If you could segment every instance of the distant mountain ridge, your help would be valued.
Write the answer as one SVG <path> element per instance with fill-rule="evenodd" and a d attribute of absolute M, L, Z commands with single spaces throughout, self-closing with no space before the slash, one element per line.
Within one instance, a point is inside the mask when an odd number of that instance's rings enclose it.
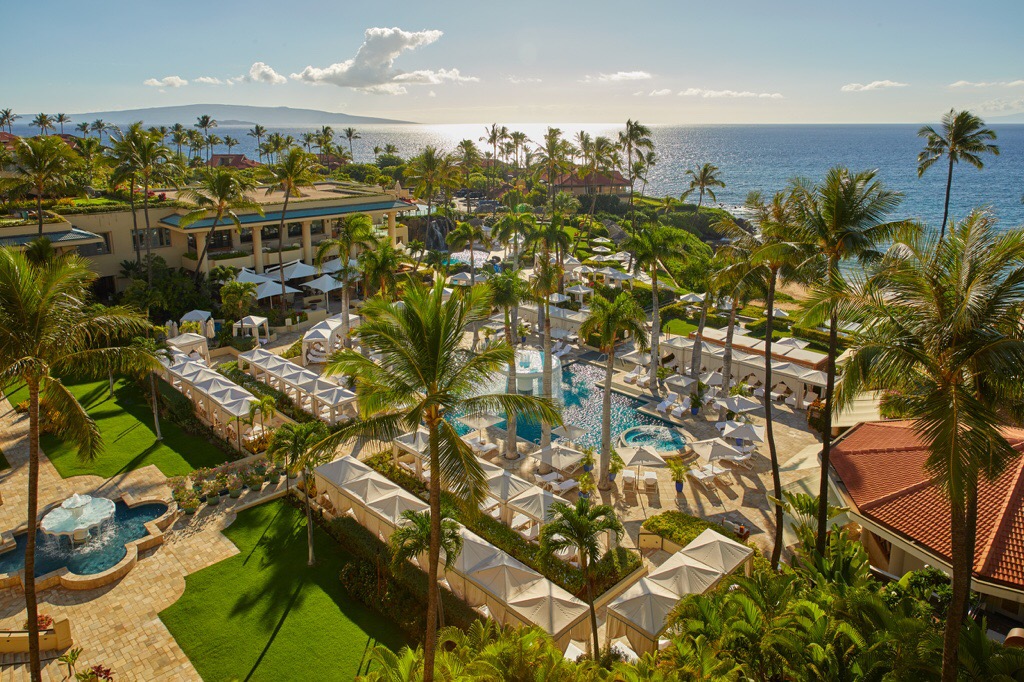
<path fill-rule="evenodd" d="M 349 124 L 412 124 L 410 121 L 351 115 L 343 113 L 300 108 L 218 104 L 193 104 L 120 110 L 77 113 L 71 115 L 81 120 L 92 120 L 101 119 L 112 124 L 124 124 L 142 120 L 147 125 L 164 125 L 177 123 L 190 124 L 200 115 L 209 115 L 223 125 L 250 125 L 257 124 L 276 127 L 291 127 Z"/>

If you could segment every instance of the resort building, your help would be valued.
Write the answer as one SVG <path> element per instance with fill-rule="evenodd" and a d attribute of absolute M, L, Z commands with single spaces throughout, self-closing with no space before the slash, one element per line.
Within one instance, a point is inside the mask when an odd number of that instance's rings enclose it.
<path fill-rule="evenodd" d="M 831 454 L 832 478 L 850 518 L 860 528 L 861 540 L 869 555 L 872 565 L 897 577 L 929 565 L 951 573 L 950 507 L 942 491 L 932 481 L 924 465 L 930 453 L 908 421 L 885 421 L 858 424 L 835 443 Z M 978 512 L 972 589 L 984 596 L 987 611 L 1001 612 L 1018 619 L 1024 614 L 1024 529 L 1020 522 L 1024 511 L 1024 460 L 1018 459 L 1000 476 L 992 482 L 981 480 L 978 493 Z M 1016 450 L 1024 450 L 1024 430 L 1006 427 L 1002 433 Z"/>
<path fill-rule="evenodd" d="M 283 206 L 283 194 L 276 190 L 268 194 L 266 188 L 259 188 L 252 198 L 261 204 L 265 215 L 252 212 L 238 214 L 241 230 L 226 218 L 214 227 L 213 218 L 203 219 L 184 228 L 180 221 L 190 210 L 178 201 L 178 191 L 156 189 L 150 199 L 150 248 L 153 255 L 163 258 L 169 266 L 209 272 L 213 265 L 249 268 L 258 273 L 278 263 L 279 228 Z M 395 192 L 353 183 L 324 182 L 303 190 L 303 196 L 289 198 L 283 238 L 283 259 L 285 263 L 297 260 L 312 265 L 318 243 L 330 237 L 340 221 L 353 214 L 366 213 L 378 227 L 379 236 L 387 236 L 395 246 L 408 243 L 407 228 L 395 221 L 400 213 L 416 210 L 416 205 L 402 199 Z M 74 213 L 72 208 L 58 215 L 47 211 L 43 231 L 60 253 L 73 250 L 90 259 L 100 278 L 97 286 L 100 292 L 112 292 L 123 288 L 127 281 L 118 277 L 122 261 L 134 259 L 136 246 L 135 229 L 142 240 L 146 233 L 144 213 L 140 201 L 133 220 L 132 211 L 116 207 L 112 211 Z M 23 211 L 20 215 L 0 219 L 0 246 L 23 246 L 36 238 L 38 229 L 34 211 Z M 206 238 L 213 230 L 212 239 L 206 258 L 199 260 Z"/>
<path fill-rule="evenodd" d="M 229 154 L 212 154 L 207 162 L 208 167 L 228 167 L 236 169 L 248 169 L 260 166 L 259 162 L 247 158 L 245 154 L 237 153 Z"/>
<path fill-rule="evenodd" d="M 594 194 L 607 194 L 621 196 L 628 196 L 630 189 L 629 181 L 616 169 L 606 174 L 602 173 L 594 173 L 581 178 L 580 172 L 577 170 L 556 176 L 552 184 L 556 192 L 567 192 L 577 196 L 582 196 Z"/>

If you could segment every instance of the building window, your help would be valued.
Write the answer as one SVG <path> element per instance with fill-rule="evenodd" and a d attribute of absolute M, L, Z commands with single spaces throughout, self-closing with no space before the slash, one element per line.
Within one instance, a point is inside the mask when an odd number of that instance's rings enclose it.
<path fill-rule="evenodd" d="M 240 243 L 251 243 L 253 238 L 252 235 L 252 230 L 249 228 L 242 228 L 240 231 Z"/>
<path fill-rule="evenodd" d="M 278 226 L 273 226 L 263 227 L 263 240 L 275 240 L 278 238 L 279 230 Z"/>
<path fill-rule="evenodd" d="M 150 248 L 159 248 L 171 246 L 171 231 L 167 228 L 151 228 L 148 232 L 149 236 Z M 147 232 L 145 228 L 140 228 L 137 235 L 133 235 L 133 249 L 137 239 L 141 248 L 146 248 L 146 240 L 145 236 Z"/>
<path fill-rule="evenodd" d="M 293 238 L 301 236 L 302 232 L 302 223 L 288 223 L 287 228 L 289 238 Z"/>
<path fill-rule="evenodd" d="M 316 235 L 320 235 L 325 233 L 324 221 L 323 220 L 316 220 L 311 222 L 311 234 Z"/>
<path fill-rule="evenodd" d="M 85 244 L 77 247 L 77 253 L 83 257 L 89 257 L 105 255 L 110 253 L 109 249 L 104 241 L 99 243 Z"/>
<path fill-rule="evenodd" d="M 210 244 L 210 249 L 232 248 L 231 234 L 231 230 L 225 230 L 223 231 L 215 231 L 212 236 Z"/>

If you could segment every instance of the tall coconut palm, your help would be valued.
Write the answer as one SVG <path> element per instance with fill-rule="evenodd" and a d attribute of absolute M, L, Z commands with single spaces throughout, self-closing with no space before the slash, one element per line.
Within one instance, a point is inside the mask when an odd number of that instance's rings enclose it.
<path fill-rule="evenodd" d="M 821 183 L 813 187 L 797 181 L 793 188 L 798 204 L 801 233 L 799 237 L 813 253 L 813 266 L 817 268 L 812 279 L 826 291 L 841 291 L 844 275 L 841 264 L 852 259 L 868 262 L 877 257 L 876 246 L 888 240 L 900 226 L 900 222 L 885 222 L 886 217 L 898 206 L 902 195 L 887 189 L 876 177 L 876 170 L 853 173 L 846 168 L 836 167 L 828 172 Z M 829 343 L 826 373 L 827 377 L 823 425 L 817 550 L 823 554 L 827 527 L 828 470 L 831 446 L 834 392 L 838 351 L 839 309 L 835 308 L 828 313 Z"/>
<path fill-rule="evenodd" d="M 108 130 L 109 126 L 101 119 L 95 119 L 90 125 L 91 131 L 97 133 L 98 139 L 102 142 L 103 133 Z"/>
<path fill-rule="evenodd" d="M 556 194 L 556 181 L 560 174 L 569 168 L 570 143 L 562 137 L 561 128 L 548 127 L 542 142 L 538 143 L 539 165 L 545 169 L 547 187 L 552 213 L 554 213 L 554 202 Z"/>
<path fill-rule="evenodd" d="M 302 145 L 308 153 L 312 153 L 312 147 L 316 144 L 317 136 L 315 132 L 307 131 L 299 136 Z"/>
<path fill-rule="evenodd" d="M 40 129 L 40 136 L 45 136 L 49 130 L 54 128 L 54 119 L 49 115 L 44 113 L 40 113 L 32 120 L 31 125 Z"/>
<path fill-rule="evenodd" d="M 377 243 L 375 248 L 365 250 L 360 253 L 358 259 L 367 287 L 367 295 L 377 294 L 389 300 L 395 299 L 398 292 L 398 270 L 401 264 L 401 256 L 395 247 L 387 239 Z"/>
<path fill-rule="evenodd" d="M 152 287 L 152 263 L 151 250 L 153 239 L 149 211 L 149 192 L 154 183 L 168 179 L 171 150 L 164 144 L 162 134 L 138 131 L 133 134 L 134 140 L 132 145 L 135 162 L 137 178 L 141 182 L 143 191 L 143 207 L 145 227 L 145 240 L 147 260 L 147 282 Z"/>
<path fill-rule="evenodd" d="M 218 122 L 210 116 L 205 114 L 197 117 L 194 127 L 202 131 L 204 137 L 209 138 L 211 129 L 218 126 Z M 209 144 L 208 149 L 207 160 L 209 160 Z"/>
<path fill-rule="evenodd" d="M 545 397 L 549 398 L 553 397 L 553 373 L 550 308 L 550 295 L 558 291 L 562 278 L 562 271 L 557 262 L 553 263 L 546 253 L 543 258 L 535 269 L 532 285 L 532 293 L 538 305 L 538 320 L 542 328 L 542 390 Z M 541 446 L 546 447 L 550 445 L 551 435 L 551 423 L 542 422 Z"/>
<path fill-rule="evenodd" d="M 925 148 L 918 154 L 918 177 L 922 176 L 926 170 L 944 157 L 948 160 L 943 216 L 940 228 L 940 237 L 944 236 L 948 219 L 953 168 L 961 159 L 982 170 L 984 164 L 981 158 L 983 154 L 999 155 L 999 147 L 987 141 L 996 139 L 995 131 L 987 127 L 981 118 L 969 111 L 958 111 L 952 109 L 941 117 L 940 131 L 927 124 L 919 129 L 918 136 L 926 140 Z"/>
<path fill-rule="evenodd" d="M 262 142 L 262 138 L 267 134 L 267 130 L 263 125 L 255 124 L 246 134 L 256 140 L 256 144 L 259 162 L 263 162 Z"/>
<path fill-rule="evenodd" d="M 88 177 L 90 184 L 94 184 L 101 169 L 105 167 L 110 159 L 104 155 L 104 149 L 97 138 L 86 137 L 78 139 L 74 147 L 74 151 L 78 156 L 80 160 L 81 169 Z"/>
<path fill-rule="evenodd" d="M 413 185 L 413 193 L 418 198 L 426 200 L 427 204 L 426 223 L 429 229 L 431 212 L 434 197 L 446 180 L 444 177 L 445 171 L 443 160 L 443 154 L 439 153 L 436 147 L 428 144 L 419 155 L 410 160 L 405 172 L 405 176 Z"/>
<path fill-rule="evenodd" d="M 731 300 L 723 357 L 722 378 L 723 386 L 732 386 L 733 343 L 735 332 L 738 312 L 752 297 L 766 293 L 757 288 L 756 282 L 752 282 L 749 273 L 751 269 L 751 252 L 761 245 L 761 241 L 744 230 L 730 218 L 716 222 L 716 230 L 732 238 L 730 243 L 720 248 L 715 255 L 716 262 L 712 269 L 713 275 L 712 288 L 725 292 Z M 727 415 L 724 407 L 720 409 L 719 421 L 723 421 Z"/>
<path fill-rule="evenodd" d="M 418 270 L 421 264 L 424 255 L 426 251 L 426 246 L 421 240 L 413 239 L 408 242 L 407 247 L 408 253 L 416 257 L 416 261 L 414 265 L 414 272 Z"/>
<path fill-rule="evenodd" d="M 306 152 L 299 147 L 293 147 L 274 164 L 270 164 L 261 169 L 261 180 L 267 184 L 266 195 L 270 195 L 279 189 L 284 195 L 278 230 L 278 247 L 279 277 L 281 285 L 281 303 L 282 313 L 286 310 L 285 294 L 286 290 L 283 262 L 283 243 L 286 233 L 286 217 L 290 196 L 301 197 L 303 188 L 312 188 L 319 176 L 320 167 L 314 155 Z"/>
<path fill-rule="evenodd" d="M 650 340 L 650 378 L 651 386 L 657 386 L 657 373 L 660 360 L 659 348 L 660 332 L 659 270 L 664 267 L 662 260 L 668 254 L 678 255 L 683 251 L 685 243 L 682 232 L 676 229 L 652 224 L 641 227 L 621 245 L 622 250 L 631 252 L 634 264 L 637 269 L 648 271 L 651 277 L 652 297 L 652 330 Z"/>
<path fill-rule="evenodd" d="M 689 179 L 689 186 L 682 194 L 680 198 L 685 201 L 695 192 L 699 193 L 696 212 L 699 215 L 705 193 L 714 201 L 718 201 L 713 189 L 726 187 L 725 183 L 719 177 L 719 168 L 711 163 L 705 163 L 700 166 L 686 171 L 686 175 Z"/>
<path fill-rule="evenodd" d="M 470 184 L 470 175 L 475 171 L 479 169 L 481 159 L 479 151 L 474 142 L 468 139 L 464 139 L 459 143 L 455 152 L 459 167 L 463 175 L 463 187 L 468 189 Z M 467 212 L 472 214 L 472 208 L 471 199 L 467 196 Z"/>
<path fill-rule="evenodd" d="M 248 418 L 250 423 L 254 422 L 257 415 L 259 415 L 260 421 L 260 426 L 264 433 L 266 433 L 266 420 L 274 417 L 276 413 L 276 400 L 271 396 L 265 395 L 257 398 L 256 401 L 250 403 L 249 414 Z"/>
<path fill-rule="evenodd" d="M 492 229 L 492 237 L 506 246 L 512 245 L 513 253 L 513 267 L 520 268 L 520 249 L 527 237 L 535 231 L 536 221 L 528 205 L 523 205 L 511 207 L 510 211 L 499 218 Z"/>
<path fill-rule="evenodd" d="M 491 278 L 488 283 L 493 294 L 493 304 L 503 311 L 505 338 L 507 343 L 514 348 L 517 344 L 518 334 L 518 306 L 531 298 L 529 283 L 521 277 L 521 271 L 516 268 L 509 268 Z M 518 456 L 517 421 L 515 413 L 508 413 L 506 420 L 506 457 L 514 459 Z M 508 363 L 507 374 L 508 372 L 507 392 L 512 393 L 517 392 L 517 363 L 514 359 Z"/>
<path fill-rule="evenodd" d="M 649 127 L 637 121 L 631 119 L 626 122 L 624 130 L 618 133 L 618 145 L 626 156 L 620 161 L 620 165 L 625 171 L 630 184 L 630 196 L 629 207 L 631 224 L 635 232 L 636 223 L 634 207 L 634 195 L 636 178 L 633 164 L 637 155 L 647 151 L 653 150 L 654 146 Z"/>
<path fill-rule="evenodd" d="M 636 350 L 645 352 L 649 349 L 648 338 L 645 326 L 646 314 L 634 298 L 628 292 L 620 292 L 613 302 L 600 295 L 595 295 L 591 302 L 591 312 L 581 325 L 579 334 L 582 340 L 597 336 L 601 352 L 606 354 L 606 371 L 603 390 L 601 452 L 599 464 L 599 488 L 609 489 L 608 472 L 611 456 L 611 390 L 617 344 L 624 336 L 628 335 L 633 338 Z"/>
<path fill-rule="evenodd" d="M 89 138 L 90 126 L 89 122 L 80 122 L 75 126 L 75 130 L 76 130 L 80 133 L 82 138 L 85 139 Z"/>
<path fill-rule="evenodd" d="M 31 194 L 35 196 L 37 219 L 37 235 L 42 236 L 44 218 L 42 203 L 44 199 L 71 185 L 71 176 L 78 163 L 78 158 L 68 144 L 58 137 L 40 137 L 38 138 L 20 138 L 16 143 L 9 165 L 7 177 L 0 177 L 0 189 L 17 194 Z"/>
<path fill-rule="evenodd" d="M 289 475 L 299 470 L 303 471 L 305 507 L 307 524 L 308 558 L 307 565 L 311 567 L 315 564 L 315 557 L 313 537 L 313 526 L 309 490 L 313 469 L 325 461 L 329 461 L 328 454 L 315 447 L 327 434 L 326 424 L 319 421 L 302 423 L 286 423 L 275 429 L 267 448 L 267 455 L 272 459 L 286 462 L 290 468 Z"/>
<path fill-rule="evenodd" d="M 159 394 L 157 382 L 156 366 L 145 367 L 144 375 L 148 375 L 150 386 L 150 397 L 156 441 L 159 442 L 163 440 L 160 423 L 159 410 Z M 171 357 L 166 344 L 151 337 L 135 337 L 132 344 L 142 353 L 158 360 L 168 361 Z"/>
<path fill-rule="evenodd" d="M 579 244 L 585 232 L 589 238 L 595 212 L 598 193 L 592 189 L 590 184 L 592 177 L 609 173 L 614 165 L 612 156 L 615 146 L 611 139 L 605 136 L 597 136 L 584 154 L 583 164 L 578 171 L 581 178 L 585 181 L 587 194 L 590 194 L 590 206 L 587 213 L 587 230 L 579 229 L 571 252 L 575 255 Z"/>
<path fill-rule="evenodd" d="M 459 222 L 448 234 L 446 240 L 450 250 L 457 250 L 468 249 L 472 257 L 475 245 L 480 244 L 485 244 L 487 237 L 483 230 L 482 225 L 474 225 L 468 222 Z M 470 268 L 471 286 L 475 286 L 476 282 L 476 266 L 474 258 Z"/>
<path fill-rule="evenodd" d="M 554 403 L 534 396 L 503 393 L 477 393 L 515 357 L 512 347 L 500 341 L 472 353 L 460 346 L 467 326 L 490 317 L 492 300 L 487 287 L 474 288 L 445 300 L 442 281 L 430 288 L 411 286 L 401 305 L 375 300 L 364 307 L 364 321 L 357 330 L 362 345 L 383 356 L 380 363 L 346 348 L 330 356 L 325 373 L 354 376 L 360 417 L 323 441 L 319 447 L 332 453 L 338 444 L 356 436 L 386 442 L 425 423 L 429 435 L 428 458 L 430 468 L 429 501 L 431 526 L 428 553 L 428 580 L 431 585 L 437 584 L 441 529 L 441 485 L 473 508 L 483 494 L 484 476 L 476 457 L 445 416 L 457 412 L 496 411 L 517 412 L 524 417 L 561 421 Z M 426 619 L 424 680 L 433 680 L 437 627 L 437 591 L 428 590 Z"/>
<path fill-rule="evenodd" d="M 346 140 L 348 140 L 350 157 L 354 159 L 353 141 L 361 138 L 361 136 L 354 127 L 347 127 L 343 129 L 342 133 Z"/>
<path fill-rule="evenodd" d="M 402 517 L 406 522 L 399 525 L 393 532 L 388 541 L 391 550 L 393 570 L 402 570 L 406 562 L 411 562 L 429 551 L 431 531 L 430 512 L 419 512 L 412 510 L 407 510 L 402 513 Z M 448 516 L 443 509 L 440 532 L 440 546 L 444 556 L 444 567 L 448 567 L 455 561 L 462 550 L 463 544 L 460 525 L 457 520 Z M 439 592 L 438 601 L 438 610 L 439 627 L 444 627 L 443 603 L 440 597 L 440 583 L 434 587 Z"/>
<path fill-rule="evenodd" d="M 607 533 L 613 533 L 617 539 L 622 537 L 624 529 L 610 505 L 592 505 L 589 499 L 581 498 L 573 505 L 557 501 L 551 506 L 552 518 L 541 528 L 540 547 L 542 555 L 550 556 L 555 552 L 570 547 L 576 550 L 586 586 L 587 602 L 589 606 L 595 658 L 600 650 L 597 619 L 593 592 L 594 566 L 602 556 L 600 538 Z"/>
<path fill-rule="evenodd" d="M 113 143 L 110 152 L 110 158 L 115 165 L 110 180 L 111 184 L 116 186 L 127 184 L 128 188 L 129 202 L 132 215 L 132 235 L 137 263 L 141 264 L 142 240 L 138 227 L 138 218 L 136 210 L 136 192 L 138 183 L 139 161 L 136 147 L 143 134 L 141 121 L 130 124 L 127 131 L 123 132 L 119 129 L 111 132 L 110 139 Z"/>
<path fill-rule="evenodd" d="M 349 346 L 349 320 L 351 277 L 354 273 L 349 264 L 353 248 L 367 249 L 372 248 L 376 243 L 373 231 L 373 221 L 367 214 L 355 214 L 342 220 L 336 229 L 337 236 L 320 242 L 314 261 L 319 270 L 323 264 L 331 255 L 339 259 L 339 272 L 342 283 L 342 318 L 341 331 L 344 344 Z"/>
<path fill-rule="evenodd" d="M 0 131 L 6 126 L 8 134 L 11 134 L 13 123 L 21 116 L 15 114 L 13 110 L 9 108 L 0 110 Z"/>
<path fill-rule="evenodd" d="M 53 117 L 53 122 L 60 126 L 60 134 L 63 135 L 64 133 L 64 123 L 71 123 L 71 117 L 64 113 L 58 113 Z"/>
<path fill-rule="evenodd" d="M 490 176 L 494 177 L 496 173 L 497 165 L 498 146 L 503 142 L 508 135 L 508 129 L 504 126 L 499 126 L 496 122 L 490 126 L 485 128 L 485 135 L 478 140 L 492 146 Z"/>
<path fill-rule="evenodd" d="M 40 404 L 45 400 L 50 416 L 49 429 L 78 448 L 79 457 L 90 461 L 101 454 L 103 445 L 99 429 L 84 408 L 61 381 L 63 376 L 92 377 L 108 376 L 108 372 L 137 374 L 156 365 L 155 359 L 129 344 L 130 338 L 148 333 L 149 323 L 140 314 L 127 309 L 89 306 L 90 287 L 96 278 L 87 261 L 75 255 L 54 259 L 41 265 L 32 265 L 23 253 L 13 248 L 0 248 L 0 385 L 9 386 L 15 382 L 27 385 L 29 410 L 27 525 L 32 530 L 26 534 L 24 581 L 29 638 L 30 670 L 33 681 L 41 681 L 35 572 L 36 536 L 34 530 L 38 521 L 38 490 L 40 451 Z"/>
<path fill-rule="evenodd" d="M 206 137 L 206 143 L 208 155 L 208 160 L 211 158 L 217 146 L 223 144 L 223 139 L 214 133 L 212 133 Z"/>
<path fill-rule="evenodd" d="M 869 296 L 851 297 L 860 287 L 841 287 L 843 298 L 860 302 L 868 323 L 855 339 L 837 394 L 838 405 L 848 404 L 861 390 L 879 388 L 888 390 L 882 404 L 913 420 L 915 432 L 930 452 L 924 467 L 950 503 L 952 594 L 944 630 L 942 679 L 947 682 L 957 679 L 957 656 L 975 562 L 975 547 L 979 480 L 993 480 L 1020 456 L 1005 439 L 1000 426 L 1007 418 L 1016 423 L 1021 419 L 1022 391 L 1019 381 L 1004 381 L 1008 371 L 1024 366 L 1024 343 L 1019 314 L 1024 302 L 1024 233 L 1019 228 L 1002 234 L 990 213 L 975 212 L 937 239 L 934 232 L 918 226 L 905 226 L 896 236 Z M 818 304 L 826 314 L 835 308 L 834 293 L 819 297 Z"/>
<path fill-rule="evenodd" d="M 207 168 L 201 173 L 197 184 L 183 189 L 179 194 L 179 198 L 194 205 L 194 208 L 181 218 L 179 225 L 184 229 L 207 217 L 212 217 L 212 223 L 205 236 L 203 247 L 199 254 L 194 275 L 194 282 L 198 283 L 202 275 L 209 247 L 215 231 L 225 218 L 237 229 L 241 229 L 241 222 L 237 215 L 237 211 L 252 211 L 262 216 L 264 212 L 262 206 L 249 195 L 256 187 L 255 182 L 248 177 L 228 168 Z"/>
<path fill-rule="evenodd" d="M 233 147 L 237 146 L 240 144 L 238 139 L 233 137 L 229 135 L 226 135 L 223 142 L 227 149 L 227 153 L 230 154 Z"/>

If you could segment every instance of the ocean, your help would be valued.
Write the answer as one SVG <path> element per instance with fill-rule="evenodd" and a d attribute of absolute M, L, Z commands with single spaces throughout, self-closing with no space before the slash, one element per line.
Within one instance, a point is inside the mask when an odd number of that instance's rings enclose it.
<path fill-rule="evenodd" d="M 876 169 L 885 185 L 904 194 L 903 201 L 893 218 L 923 220 L 935 225 L 941 220 L 945 177 L 945 164 L 936 164 L 919 179 L 916 158 L 923 144 L 914 125 L 651 125 L 658 161 L 649 176 L 648 196 L 680 195 L 685 185 L 685 170 L 708 161 L 718 166 L 726 187 L 716 191 L 717 203 L 728 209 L 741 205 L 748 192 L 756 189 L 768 194 L 783 188 L 793 176 L 817 180 L 832 166 L 844 165 L 854 170 Z M 990 206 L 1005 227 L 1024 225 L 1024 124 L 995 125 L 1001 155 L 984 157 L 985 168 L 980 171 L 962 161 L 954 170 L 951 216 L 961 217 L 974 207 Z M 484 135 L 485 124 L 452 124 L 444 125 L 356 125 L 361 138 L 352 144 L 356 162 L 373 161 L 372 147 L 394 144 L 405 158 L 429 144 L 451 151 L 461 139 L 475 139 L 482 150 L 488 147 L 478 139 Z M 593 135 L 614 136 L 621 126 L 614 124 L 556 124 L 570 140 L 581 129 Z M 256 159 L 255 140 L 245 135 L 249 127 L 222 126 L 215 130 L 220 137 L 231 135 L 242 142 L 235 150 Z M 506 124 L 509 130 L 523 130 L 531 140 L 542 140 L 546 124 Z M 272 129 L 298 138 L 308 128 Z M 26 125 L 15 125 L 15 132 L 32 132 Z M 339 127 L 335 128 L 336 140 L 344 144 Z"/>

